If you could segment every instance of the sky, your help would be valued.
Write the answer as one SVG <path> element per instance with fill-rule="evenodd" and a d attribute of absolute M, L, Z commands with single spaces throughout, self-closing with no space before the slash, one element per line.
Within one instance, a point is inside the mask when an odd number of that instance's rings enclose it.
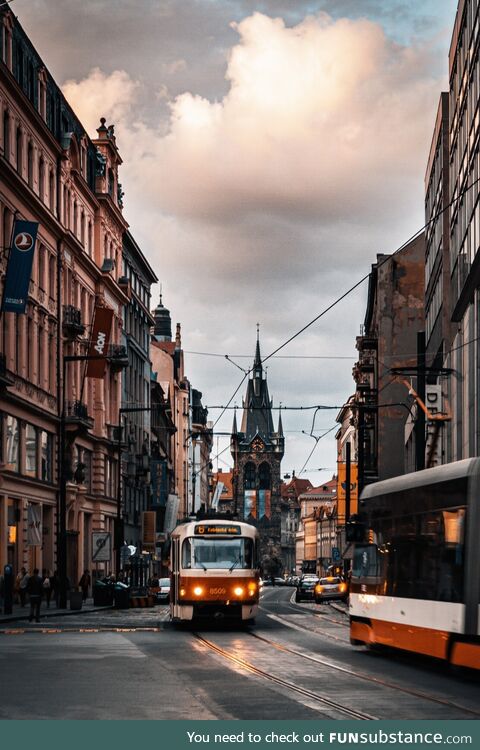
<path fill-rule="evenodd" d="M 258 322 L 262 356 L 267 357 L 368 273 L 377 253 L 391 253 L 424 225 L 423 182 L 440 92 L 448 88 L 448 51 L 456 8 L 454 0 L 233 0 L 53 0 L 13 0 L 12 8 L 91 136 L 103 115 L 113 124 L 123 162 L 119 176 L 125 192 L 124 211 L 132 233 L 155 270 L 174 324 L 181 322 L 187 377 L 200 392 L 218 434 L 230 432 L 234 411 L 214 408 L 229 403 L 241 407 L 246 384 L 243 371 L 252 365 Z M 366 285 L 362 285 L 265 363 L 273 407 L 281 406 L 286 446 L 281 472 L 300 475 L 317 485 L 332 477 L 336 465 L 335 417 L 354 389 L 351 371 L 356 359 L 355 340 L 365 315 Z M 214 439 L 214 467 L 226 470 L 231 463 L 227 437 L 217 434 Z M 334 407 L 315 413 L 310 407 L 319 405 Z M 153 300 L 156 305 L 160 287 L 155 287 Z M 314 437 L 331 431 L 316 443 Z"/>

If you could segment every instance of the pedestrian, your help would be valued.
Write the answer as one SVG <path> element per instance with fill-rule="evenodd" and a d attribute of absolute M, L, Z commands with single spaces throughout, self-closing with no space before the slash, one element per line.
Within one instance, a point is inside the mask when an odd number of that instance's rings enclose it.
<path fill-rule="evenodd" d="M 91 582 L 89 571 L 85 570 L 79 582 L 79 587 L 81 588 L 83 601 L 85 602 L 87 600 L 89 589 Z"/>
<path fill-rule="evenodd" d="M 31 623 L 34 617 L 36 622 L 40 622 L 40 609 L 43 590 L 43 583 L 42 579 L 39 575 L 39 570 L 35 568 L 32 576 L 28 580 L 27 587 L 30 599 L 30 611 L 29 620 Z"/>
<path fill-rule="evenodd" d="M 42 584 L 47 606 L 49 609 L 52 593 L 52 588 L 53 590 L 50 572 L 47 568 L 42 571 L 43 584 Z"/>
<path fill-rule="evenodd" d="M 26 570 L 23 566 L 20 572 L 17 577 L 18 582 L 18 590 L 21 607 L 25 607 L 29 577 Z"/>

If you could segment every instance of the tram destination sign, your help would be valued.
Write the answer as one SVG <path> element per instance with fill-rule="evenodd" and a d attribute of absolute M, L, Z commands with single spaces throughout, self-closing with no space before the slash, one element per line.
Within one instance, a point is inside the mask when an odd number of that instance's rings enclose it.
<path fill-rule="evenodd" d="M 237 536 L 241 535 L 241 529 L 240 525 L 223 525 L 217 524 L 213 525 L 209 524 L 200 524 L 195 526 L 194 533 L 203 536 L 213 536 L 217 535 L 230 536 Z"/>

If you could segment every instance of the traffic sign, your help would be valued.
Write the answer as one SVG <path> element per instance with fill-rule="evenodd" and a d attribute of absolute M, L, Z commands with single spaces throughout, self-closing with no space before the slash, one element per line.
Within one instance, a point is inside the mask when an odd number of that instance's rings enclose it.
<path fill-rule="evenodd" d="M 108 532 L 94 532 L 92 534 L 92 562 L 110 562 L 111 558 L 111 534 Z"/>

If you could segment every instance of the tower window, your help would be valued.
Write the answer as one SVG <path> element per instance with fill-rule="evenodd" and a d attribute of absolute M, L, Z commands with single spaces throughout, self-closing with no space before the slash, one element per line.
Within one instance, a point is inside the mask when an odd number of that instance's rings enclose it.
<path fill-rule="evenodd" d="M 271 490 L 271 472 L 270 465 L 264 461 L 259 468 L 259 489 L 264 490 Z"/>
<path fill-rule="evenodd" d="M 256 488 L 256 470 L 254 462 L 249 462 L 245 465 L 244 472 L 244 490 L 251 490 Z"/>

